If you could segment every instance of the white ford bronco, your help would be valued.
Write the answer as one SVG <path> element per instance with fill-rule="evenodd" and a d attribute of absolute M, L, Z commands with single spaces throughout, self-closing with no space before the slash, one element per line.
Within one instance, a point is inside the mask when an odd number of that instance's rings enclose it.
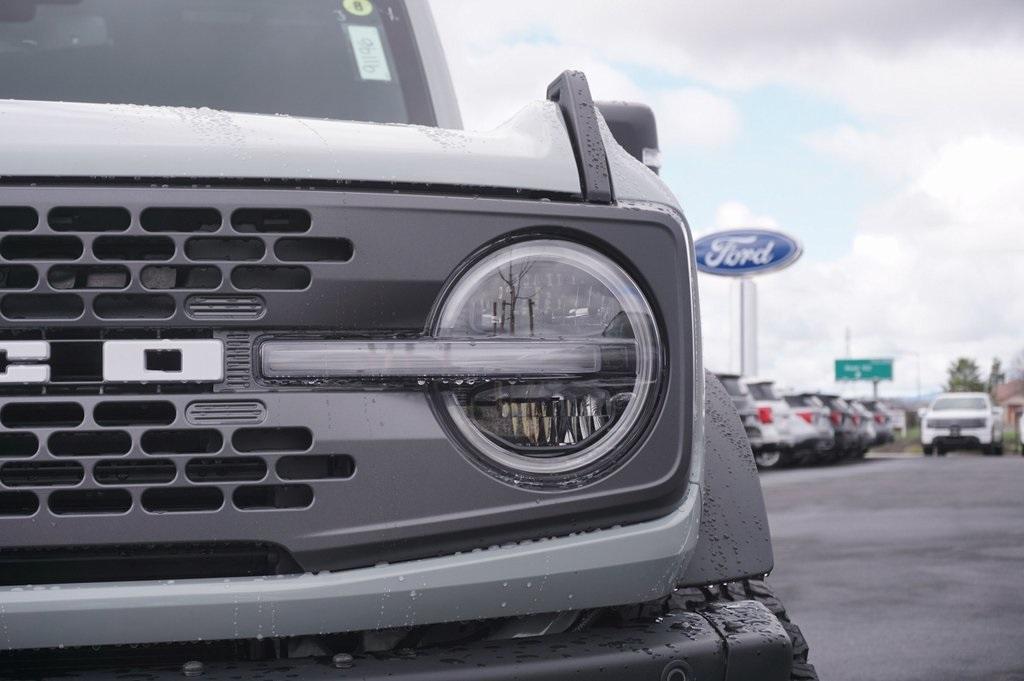
<path fill-rule="evenodd" d="M 0 16 L 0 677 L 83 679 L 565 679 L 814 679 L 805 641 L 763 582 L 773 559 L 761 490 L 747 440 L 726 391 L 703 371 L 693 245 L 680 205 L 641 159 L 657 157 L 650 110 L 620 103 L 598 112 L 582 73 L 565 72 L 502 127 L 486 133 L 465 132 L 427 4 L 411 0 L 4 0 Z"/>

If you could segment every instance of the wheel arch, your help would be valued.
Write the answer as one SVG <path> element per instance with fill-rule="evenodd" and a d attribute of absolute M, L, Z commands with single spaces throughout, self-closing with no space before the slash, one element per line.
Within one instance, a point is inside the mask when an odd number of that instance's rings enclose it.
<path fill-rule="evenodd" d="M 718 379 L 712 373 L 706 373 L 705 378 L 704 480 L 702 486 L 702 509 L 698 542 L 693 555 L 681 577 L 680 584 L 688 586 L 721 583 L 766 575 L 771 572 L 774 562 L 769 528 L 761 484 L 747 436 L 731 399 Z"/>

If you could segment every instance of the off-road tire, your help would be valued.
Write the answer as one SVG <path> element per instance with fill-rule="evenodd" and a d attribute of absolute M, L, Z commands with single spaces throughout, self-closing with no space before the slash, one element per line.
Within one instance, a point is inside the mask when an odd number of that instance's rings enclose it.
<path fill-rule="evenodd" d="M 792 643 L 793 657 L 790 681 L 818 681 L 818 676 L 813 665 L 808 662 L 808 644 L 799 627 L 791 621 L 785 608 L 764 580 L 749 579 L 722 585 L 696 588 L 692 587 L 682 588 L 670 597 L 670 607 L 697 611 L 717 602 L 747 600 L 755 600 L 763 604 L 773 613 L 787 633 Z"/>

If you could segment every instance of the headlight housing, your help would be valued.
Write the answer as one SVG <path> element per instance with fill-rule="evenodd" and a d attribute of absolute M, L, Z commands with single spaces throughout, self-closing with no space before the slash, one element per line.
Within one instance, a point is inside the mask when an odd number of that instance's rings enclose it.
<path fill-rule="evenodd" d="M 485 357 L 489 346 L 513 353 L 521 347 L 519 360 L 506 363 L 518 369 L 487 376 L 442 381 L 438 393 L 442 409 L 477 459 L 520 484 L 570 484 L 582 482 L 620 461 L 646 421 L 658 396 L 663 360 L 657 325 L 651 305 L 634 280 L 609 258 L 589 247 L 563 240 L 541 239 L 511 243 L 483 257 L 462 274 L 445 296 L 434 331 L 435 340 L 473 343 Z"/>
<path fill-rule="evenodd" d="M 546 487 L 575 486 L 589 481 L 626 457 L 647 422 L 659 395 L 663 365 L 663 352 L 652 307 L 638 285 L 621 267 L 596 250 L 567 240 L 537 239 L 511 242 L 483 256 L 459 275 L 443 296 L 429 337 L 405 339 L 328 340 L 270 339 L 260 345 L 261 373 L 265 380 L 364 384 L 368 382 L 401 389 L 422 386 L 431 392 L 440 416 L 477 462 L 513 484 Z"/>

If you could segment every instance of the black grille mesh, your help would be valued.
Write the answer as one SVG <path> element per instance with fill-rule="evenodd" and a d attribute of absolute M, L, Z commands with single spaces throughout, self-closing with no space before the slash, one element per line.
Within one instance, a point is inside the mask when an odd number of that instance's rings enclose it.
<path fill-rule="evenodd" d="M 304 426 L 256 426 L 267 417 L 266 408 L 257 400 L 201 400 L 180 408 L 175 402 L 146 399 L 112 399 L 94 398 L 56 402 L 8 398 L 0 409 L 0 518 L 49 513 L 56 516 L 128 513 L 141 508 L 149 514 L 215 512 L 230 504 L 241 511 L 309 508 L 316 499 L 312 482 L 349 479 L 355 474 L 355 461 L 349 455 L 309 453 L 316 443 L 312 432 Z"/>
<path fill-rule="evenodd" d="M 307 235 L 315 226 L 308 211 L 298 209 L 238 207 L 226 219 L 221 209 L 208 207 L 180 207 L 58 206 L 45 211 L 29 207 L 0 205 L 0 315 L 9 322 L 126 321 L 168 320 L 177 317 L 198 320 L 257 320 L 266 313 L 261 291 L 301 292 L 310 288 L 317 276 L 309 264 L 334 264 L 348 262 L 355 251 L 349 238 Z"/>

